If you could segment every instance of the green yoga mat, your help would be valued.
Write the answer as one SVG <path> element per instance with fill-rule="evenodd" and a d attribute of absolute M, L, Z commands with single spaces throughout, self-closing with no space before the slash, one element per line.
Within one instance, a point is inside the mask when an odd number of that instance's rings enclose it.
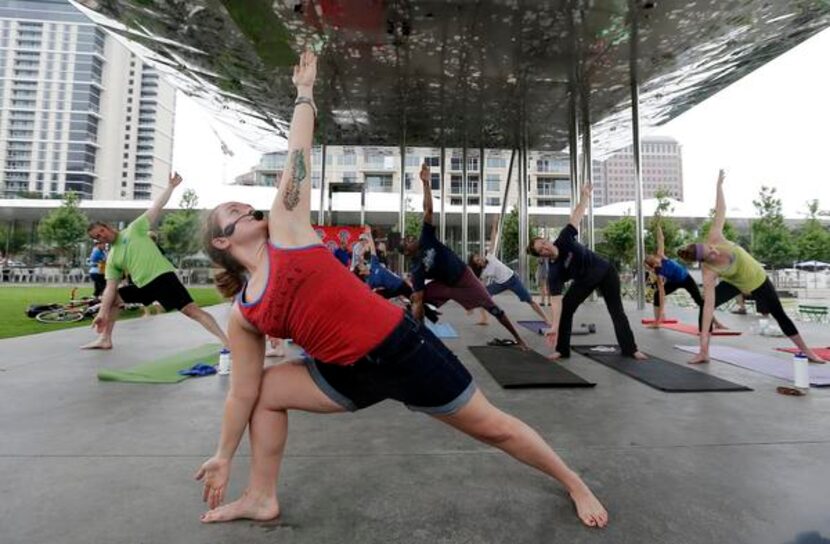
<path fill-rule="evenodd" d="M 98 379 L 104 381 L 111 381 L 137 383 L 178 383 L 190 377 L 177 374 L 179 370 L 187 369 L 200 362 L 211 364 L 218 362 L 219 344 L 207 344 L 196 348 L 178 353 L 159 360 L 143 363 L 133 367 L 121 370 L 103 369 L 98 372 Z"/>

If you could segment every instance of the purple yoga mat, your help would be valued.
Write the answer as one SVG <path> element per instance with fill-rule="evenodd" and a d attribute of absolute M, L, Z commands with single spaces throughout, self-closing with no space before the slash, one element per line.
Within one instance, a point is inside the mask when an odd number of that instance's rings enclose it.
<path fill-rule="evenodd" d="M 793 366 L 791 361 L 770 355 L 758 353 L 728 346 L 718 346 L 710 345 L 709 352 L 711 358 L 723 362 L 785 380 L 789 382 L 793 382 Z M 830 387 L 830 364 L 809 364 L 810 384 L 815 387 Z M 675 345 L 676 349 L 690 353 L 697 354 L 699 350 L 699 346 Z"/>

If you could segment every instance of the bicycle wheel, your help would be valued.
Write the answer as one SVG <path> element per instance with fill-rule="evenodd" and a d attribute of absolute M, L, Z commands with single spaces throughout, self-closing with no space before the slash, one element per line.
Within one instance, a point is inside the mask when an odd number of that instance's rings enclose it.
<path fill-rule="evenodd" d="M 49 324 L 60 323 L 68 323 L 80 321 L 85 317 L 82 311 L 74 309 L 69 310 L 63 309 L 44 311 L 36 315 L 35 319 L 40 322 Z"/>

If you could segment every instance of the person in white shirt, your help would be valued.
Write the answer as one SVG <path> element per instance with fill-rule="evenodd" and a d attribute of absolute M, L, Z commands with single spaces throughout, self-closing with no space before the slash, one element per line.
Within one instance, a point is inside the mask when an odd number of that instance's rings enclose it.
<path fill-rule="evenodd" d="M 541 308 L 533 299 L 531 295 L 514 271 L 492 255 L 483 256 L 475 252 L 469 257 L 468 264 L 475 274 L 484 284 L 489 294 L 493 296 L 506 290 L 512 291 L 523 302 L 528 303 L 539 316 L 550 326 L 550 321 Z M 485 326 L 488 322 L 487 313 L 482 309 L 481 318 L 478 323 Z"/>

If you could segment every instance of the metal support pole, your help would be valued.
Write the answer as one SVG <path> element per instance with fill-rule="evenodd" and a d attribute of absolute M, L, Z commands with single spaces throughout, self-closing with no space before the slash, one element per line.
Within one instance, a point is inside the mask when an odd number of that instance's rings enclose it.
<path fill-rule="evenodd" d="M 462 149 L 462 234 L 461 254 L 464 261 L 466 261 L 468 252 L 468 223 L 467 208 L 468 192 L 467 159 L 468 159 L 466 142 L 465 142 Z"/>
<path fill-rule="evenodd" d="M 446 243 L 446 223 L 445 202 L 446 198 L 445 173 L 445 164 L 446 150 L 443 145 L 440 149 L 440 213 L 440 240 L 442 243 Z"/>
<path fill-rule="evenodd" d="M 322 146 L 322 150 L 321 154 L 322 158 L 320 192 L 320 202 L 317 220 L 318 225 L 325 225 L 325 211 L 324 213 L 325 205 L 326 179 L 326 168 L 327 146 L 324 142 Z"/>
<path fill-rule="evenodd" d="M 511 150 L 510 164 L 509 162 L 508 174 L 503 195 L 501 207 L 501 212 L 498 218 L 495 219 L 498 221 L 498 227 L 493 247 L 492 254 L 499 258 L 499 254 L 501 249 L 500 239 L 502 235 L 503 231 L 504 220 L 507 212 L 507 201 L 511 183 L 512 173 L 514 166 L 514 162 L 516 154 L 516 150 L 515 148 Z"/>
<path fill-rule="evenodd" d="M 400 150 L 400 185 L 399 220 L 401 239 L 406 236 L 405 227 L 406 210 L 405 189 L 405 166 L 406 154 L 405 129 L 404 131 L 404 137 L 401 143 Z M 399 273 L 403 273 L 404 267 L 404 257 L 403 253 L 399 253 Z"/>
<path fill-rule="evenodd" d="M 519 155 L 519 170 L 518 175 L 519 189 L 518 193 L 519 245 L 518 252 L 519 256 L 518 269 L 520 279 L 526 284 L 528 279 L 527 254 L 527 246 L 529 242 L 528 203 L 528 193 L 527 166 L 528 156 L 526 144 L 523 138 Z"/>
<path fill-rule="evenodd" d="M 580 93 L 581 116 L 582 156 L 583 167 L 582 178 L 584 184 L 591 184 L 593 180 L 592 171 L 592 155 L 590 101 L 590 90 L 587 86 L 587 82 L 583 82 L 583 87 Z M 593 195 L 589 202 L 586 235 L 589 249 L 594 250 L 595 246 L 594 211 L 594 200 Z"/>
<path fill-rule="evenodd" d="M 578 153 L 578 144 L 579 134 L 577 108 L 577 100 L 576 83 L 572 82 L 569 86 L 568 109 L 568 140 L 571 199 L 571 209 L 573 210 L 578 204 L 580 192 L 580 183 Z M 577 239 L 582 239 L 581 228 Z"/>
<path fill-rule="evenodd" d="M 631 28 L 630 39 L 630 77 L 632 120 L 632 143 L 634 163 L 635 187 L 636 233 L 637 298 L 637 309 L 642 310 L 645 306 L 645 280 L 643 260 L 644 253 L 642 195 L 641 152 L 639 101 L 638 66 L 638 13 L 636 4 L 634 0 L 629 0 L 629 11 Z"/>
<path fill-rule="evenodd" d="M 479 249 L 479 254 L 483 256 L 486 254 L 486 229 L 485 194 L 484 186 L 485 180 L 485 150 L 483 146 L 480 146 L 479 163 Z"/>

